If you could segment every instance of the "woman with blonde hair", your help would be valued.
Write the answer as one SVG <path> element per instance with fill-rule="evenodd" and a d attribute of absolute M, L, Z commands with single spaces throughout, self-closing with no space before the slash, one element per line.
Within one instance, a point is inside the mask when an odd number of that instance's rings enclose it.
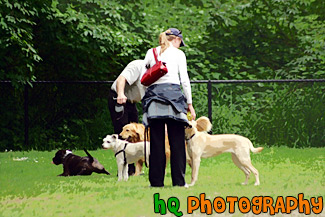
<path fill-rule="evenodd" d="M 166 158 L 165 153 L 165 124 L 167 127 L 168 137 L 170 146 L 171 154 L 170 158 L 172 182 L 173 186 L 188 186 L 185 182 L 186 157 L 185 148 L 185 135 L 184 128 L 188 123 L 186 113 L 189 111 L 194 120 L 196 115 L 192 103 L 192 99 L 190 82 L 187 69 L 186 55 L 178 48 L 185 45 L 181 31 L 175 28 L 171 28 L 166 31 L 161 33 L 159 37 L 159 42 L 160 46 L 156 47 L 158 60 L 166 63 L 168 73 L 160 78 L 148 87 L 142 101 L 144 115 L 143 116 L 143 121 L 145 125 L 150 127 L 150 146 L 149 169 L 149 180 L 152 187 L 164 187 L 164 182 Z M 153 52 L 153 47 L 147 51 L 144 62 L 148 67 L 152 67 L 156 63 Z M 183 93 L 181 89 L 182 85 Z"/>

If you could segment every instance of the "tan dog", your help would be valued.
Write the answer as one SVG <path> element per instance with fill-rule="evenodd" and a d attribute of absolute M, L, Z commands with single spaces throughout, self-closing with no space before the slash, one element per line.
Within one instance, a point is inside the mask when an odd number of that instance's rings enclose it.
<path fill-rule="evenodd" d="M 122 131 L 119 135 L 124 139 L 132 143 L 140 142 L 144 141 L 145 130 L 145 126 L 143 124 L 137 123 L 131 123 L 124 126 Z M 134 175 L 136 176 L 140 174 L 142 170 L 144 159 L 140 159 L 140 160 L 136 162 L 136 170 Z M 170 159 L 170 148 L 168 138 L 166 134 L 165 141 L 165 148 L 166 158 L 167 160 Z M 147 141 L 150 141 L 150 132 L 148 132 L 148 136 Z"/>
<path fill-rule="evenodd" d="M 253 145 L 249 139 L 239 135 L 230 134 L 212 135 L 203 132 L 199 132 L 197 128 L 197 121 L 190 121 L 189 126 L 185 130 L 185 136 L 187 140 L 188 144 L 187 149 L 190 159 L 192 166 L 192 177 L 191 184 L 188 186 L 193 186 L 197 180 L 200 163 L 200 158 L 206 158 L 216 156 L 222 153 L 228 152 L 232 153 L 232 159 L 235 165 L 245 173 L 246 179 L 243 184 L 248 184 L 249 176 L 251 172 L 255 175 L 256 180 L 255 185 L 260 185 L 258 170 L 252 165 L 250 157 L 250 151 L 257 153 L 262 151 L 264 149 L 262 147 L 254 148 Z M 203 121 L 205 124 L 204 126 L 200 125 L 202 131 L 210 131 L 212 126 L 208 118 L 202 117 L 197 120 Z"/>

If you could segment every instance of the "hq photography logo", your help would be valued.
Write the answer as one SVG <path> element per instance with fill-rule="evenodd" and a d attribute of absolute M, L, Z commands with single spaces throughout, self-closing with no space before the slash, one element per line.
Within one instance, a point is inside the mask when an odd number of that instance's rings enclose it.
<path fill-rule="evenodd" d="M 300 193 L 297 197 L 290 196 L 284 197 L 280 196 L 276 198 L 268 196 L 256 196 L 250 199 L 246 197 L 227 196 L 226 198 L 220 197 L 216 197 L 212 200 L 206 199 L 206 195 L 203 193 L 198 196 L 200 197 L 191 196 L 187 197 L 187 214 L 193 214 L 198 213 L 210 215 L 214 213 L 221 214 L 227 212 L 231 214 L 239 211 L 244 214 L 251 212 L 254 214 L 258 215 L 262 213 L 266 213 L 273 215 L 280 213 L 285 214 L 290 214 L 297 209 L 300 214 L 305 214 L 307 215 L 314 214 L 316 215 L 322 213 L 323 209 L 323 197 L 311 197 L 309 200 L 304 198 L 304 194 Z M 165 215 L 168 211 L 178 217 L 183 216 L 183 212 L 179 210 L 180 208 L 180 200 L 176 197 L 171 197 L 166 200 L 162 199 L 161 200 L 159 192 L 153 195 L 154 205 L 154 212 L 157 214 Z"/>

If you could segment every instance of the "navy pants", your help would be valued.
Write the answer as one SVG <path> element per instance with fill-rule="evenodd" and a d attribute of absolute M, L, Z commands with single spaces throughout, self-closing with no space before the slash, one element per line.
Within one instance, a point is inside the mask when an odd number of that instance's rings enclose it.
<path fill-rule="evenodd" d="M 171 170 L 172 182 L 173 186 L 185 186 L 186 155 L 185 150 L 185 134 L 184 123 L 177 121 L 173 119 L 151 119 L 149 125 L 150 123 L 150 146 L 149 169 L 149 180 L 152 187 L 160 187 L 164 186 L 165 167 L 166 163 L 165 146 L 165 123 L 167 126 L 168 136 L 170 147 L 170 158 Z"/>

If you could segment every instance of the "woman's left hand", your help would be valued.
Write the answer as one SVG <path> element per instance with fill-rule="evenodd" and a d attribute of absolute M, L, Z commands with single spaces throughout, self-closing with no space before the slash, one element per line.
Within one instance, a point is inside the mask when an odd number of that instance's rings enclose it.
<path fill-rule="evenodd" d="M 191 113 L 192 119 L 193 120 L 197 119 L 196 118 L 196 114 L 194 108 L 192 104 L 188 104 L 188 111 Z"/>

